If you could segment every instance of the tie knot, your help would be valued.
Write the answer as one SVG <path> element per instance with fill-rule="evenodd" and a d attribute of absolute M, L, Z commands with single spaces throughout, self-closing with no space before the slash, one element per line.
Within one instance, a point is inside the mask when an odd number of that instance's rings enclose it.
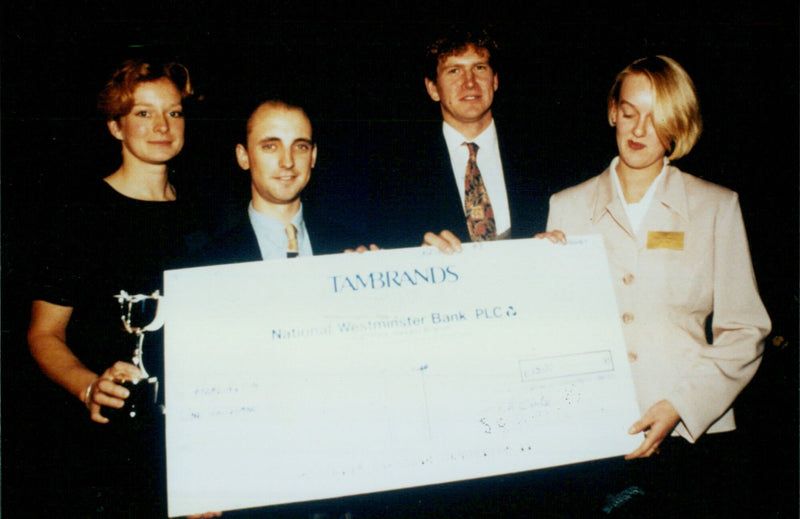
<path fill-rule="evenodd" d="M 464 142 L 466 143 L 462 143 L 467 146 L 469 151 L 469 160 L 474 161 L 476 160 L 476 155 L 479 148 L 479 147 L 476 143 L 472 142 Z"/>

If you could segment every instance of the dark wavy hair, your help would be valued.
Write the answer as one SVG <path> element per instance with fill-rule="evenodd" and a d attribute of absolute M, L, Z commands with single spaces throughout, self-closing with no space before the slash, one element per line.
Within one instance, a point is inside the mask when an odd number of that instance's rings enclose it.
<path fill-rule="evenodd" d="M 437 71 L 439 63 L 452 55 L 461 53 L 471 46 L 477 49 L 485 49 L 489 54 L 489 65 L 496 71 L 497 60 L 496 55 L 499 48 L 498 43 L 491 34 L 488 27 L 474 27 L 458 25 L 453 25 L 446 32 L 427 45 L 425 54 L 424 73 L 425 77 L 434 82 L 437 78 Z"/>

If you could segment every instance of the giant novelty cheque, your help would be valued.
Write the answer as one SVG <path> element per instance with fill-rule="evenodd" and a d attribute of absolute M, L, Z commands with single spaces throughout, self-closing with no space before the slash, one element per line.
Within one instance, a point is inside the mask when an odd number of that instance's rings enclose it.
<path fill-rule="evenodd" d="M 533 239 L 466 244 L 461 254 L 445 255 L 430 246 L 167 271 L 160 311 L 165 322 L 165 373 L 169 515 L 178 516 L 213 510 L 230 510 L 375 492 L 531 470 L 620 455 L 634 450 L 641 440 L 626 430 L 639 416 L 602 239 L 598 236 L 577 236 L 564 246 Z"/>

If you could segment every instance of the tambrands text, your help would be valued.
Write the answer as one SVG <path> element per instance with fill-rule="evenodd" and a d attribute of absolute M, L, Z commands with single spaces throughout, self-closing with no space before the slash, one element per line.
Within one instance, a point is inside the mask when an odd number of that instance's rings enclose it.
<path fill-rule="evenodd" d="M 429 268 L 408 270 L 396 270 L 362 273 L 344 274 L 331 276 L 334 293 L 351 292 L 366 290 L 378 290 L 396 288 L 404 288 L 445 283 L 456 283 L 459 279 L 459 274 L 454 271 L 452 266 L 434 266 Z"/>

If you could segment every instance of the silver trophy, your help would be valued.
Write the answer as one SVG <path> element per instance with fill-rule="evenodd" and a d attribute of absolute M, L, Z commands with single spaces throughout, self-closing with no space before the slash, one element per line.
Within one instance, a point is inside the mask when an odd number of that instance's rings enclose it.
<path fill-rule="evenodd" d="M 158 290 L 149 295 L 139 294 L 132 295 L 123 290 L 115 296 L 120 305 L 121 318 L 124 328 L 127 332 L 136 336 L 136 345 L 131 362 L 142 371 L 142 377 L 133 381 L 120 381 L 120 383 L 128 388 L 131 394 L 127 400 L 122 414 L 132 419 L 142 412 L 150 412 L 155 409 L 158 397 L 159 382 L 157 377 L 149 375 L 144 364 L 144 354 L 143 349 L 145 333 L 159 329 L 164 323 L 159 320 L 158 305 L 161 296 Z M 143 382 L 147 384 L 138 385 Z"/>

